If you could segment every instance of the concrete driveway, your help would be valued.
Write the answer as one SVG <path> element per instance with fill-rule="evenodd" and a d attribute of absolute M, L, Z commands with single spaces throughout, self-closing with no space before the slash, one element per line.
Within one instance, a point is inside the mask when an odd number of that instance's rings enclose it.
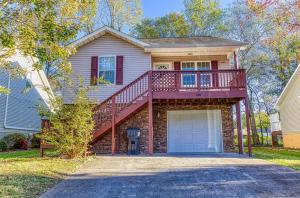
<path fill-rule="evenodd" d="M 77 172 L 42 195 L 43 198 L 56 197 L 70 198 L 101 197 L 210 197 L 220 197 L 224 198 L 229 197 L 261 197 L 265 198 L 270 197 L 300 197 L 300 173 L 287 168 L 277 166 L 263 160 L 253 159 L 236 155 L 224 155 L 177 156 L 155 156 L 151 157 L 143 156 L 132 157 L 128 156 L 99 156 L 94 160 L 86 164 Z"/>

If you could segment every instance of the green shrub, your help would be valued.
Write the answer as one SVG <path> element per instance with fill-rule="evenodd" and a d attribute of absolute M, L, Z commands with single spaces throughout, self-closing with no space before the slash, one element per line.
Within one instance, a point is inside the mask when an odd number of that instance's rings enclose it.
<path fill-rule="evenodd" d="M 33 136 L 31 140 L 31 147 L 34 148 L 39 148 L 40 146 L 40 139 L 41 138 L 37 137 L 37 135 L 33 135 Z"/>
<path fill-rule="evenodd" d="M 7 151 L 8 149 L 8 147 L 5 141 L 1 140 L 0 141 L 0 151 Z"/>
<path fill-rule="evenodd" d="M 23 144 L 27 144 L 25 143 L 24 142 L 26 141 L 28 145 L 27 139 L 25 135 L 20 133 L 13 133 L 15 134 L 10 134 L 4 137 L 3 139 L 6 143 L 8 147 L 8 149 L 21 149 L 22 146 L 23 148 Z"/>
<path fill-rule="evenodd" d="M 55 108 L 53 112 L 46 111 L 40 110 L 40 114 L 48 117 L 51 124 L 49 128 L 44 128 L 40 136 L 46 143 L 53 145 L 59 154 L 67 156 L 71 158 L 75 158 L 85 156 L 89 148 L 90 142 L 92 141 L 94 125 L 93 112 L 94 105 L 92 105 L 87 96 L 87 90 L 81 86 L 76 92 L 76 96 L 73 105 L 64 105 L 62 99 L 63 98 L 57 98 L 53 103 Z"/>

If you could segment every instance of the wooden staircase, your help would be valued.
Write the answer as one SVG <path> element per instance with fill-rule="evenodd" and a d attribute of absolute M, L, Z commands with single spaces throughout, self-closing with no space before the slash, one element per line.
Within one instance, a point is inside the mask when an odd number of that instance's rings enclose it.
<path fill-rule="evenodd" d="M 94 142 L 100 138 L 104 135 L 109 131 L 116 125 L 123 121 L 130 116 L 135 113 L 149 101 L 148 96 L 149 84 L 148 86 L 149 78 L 149 72 L 146 72 L 135 80 L 118 91 L 110 97 L 97 106 L 96 106 L 95 110 L 94 119 L 96 123 L 93 139 Z"/>

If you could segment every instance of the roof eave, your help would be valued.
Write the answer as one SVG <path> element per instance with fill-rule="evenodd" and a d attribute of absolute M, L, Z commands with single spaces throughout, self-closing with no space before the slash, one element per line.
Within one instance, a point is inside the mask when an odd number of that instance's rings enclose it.
<path fill-rule="evenodd" d="M 247 47 L 247 45 L 241 46 L 237 46 L 229 45 L 227 46 L 218 46 L 208 47 L 210 46 L 204 47 L 150 47 L 145 47 L 145 52 L 187 52 L 195 50 L 197 51 L 201 51 L 218 50 L 225 50 L 232 51 L 241 50 L 245 50 Z"/>
<path fill-rule="evenodd" d="M 275 107 L 279 107 L 283 101 L 286 95 L 290 88 L 293 84 L 293 83 L 296 79 L 298 72 L 300 75 L 300 64 L 299 64 L 295 71 L 289 80 L 284 89 L 281 93 L 275 104 Z"/>
<path fill-rule="evenodd" d="M 95 39 L 100 37 L 107 33 L 109 33 L 128 42 L 133 44 L 139 47 L 143 48 L 148 46 L 150 45 L 133 37 L 122 32 L 116 30 L 112 28 L 105 26 L 101 28 L 73 42 L 68 45 L 69 47 L 73 47 L 78 48 L 94 40 Z"/>

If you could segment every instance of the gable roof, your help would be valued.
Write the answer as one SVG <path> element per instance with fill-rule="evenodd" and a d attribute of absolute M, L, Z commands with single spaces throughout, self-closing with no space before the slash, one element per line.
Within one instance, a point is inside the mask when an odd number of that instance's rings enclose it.
<path fill-rule="evenodd" d="M 201 47 L 238 47 L 245 46 L 248 44 L 246 43 L 222 38 L 206 36 L 198 36 L 194 37 L 184 37 L 164 38 L 143 39 L 139 39 L 150 45 L 146 48 L 175 48 L 190 47 L 194 48 Z"/>
<path fill-rule="evenodd" d="M 105 26 L 69 44 L 71 46 L 78 48 L 102 36 L 107 33 L 111 34 L 141 48 L 145 49 L 145 51 L 152 51 L 152 49 L 163 48 L 182 48 L 180 49 L 187 48 L 224 48 L 241 49 L 245 49 L 248 43 L 221 38 L 208 36 L 188 37 L 178 37 L 170 38 L 172 37 L 162 38 L 144 39 L 142 38 L 138 39 L 131 36 L 127 34 L 109 27 Z"/>
<path fill-rule="evenodd" d="M 130 43 L 139 47 L 141 47 L 143 48 L 149 45 L 149 44 L 146 43 L 133 37 L 129 35 L 114 29 L 106 26 L 103 27 L 73 42 L 69 44 L 69 46 L 73 46 L 77 48 L 78 48 L 94 40 L 95 39 L 100 37 L 107 33 L 109 33 Z"/>
<path fill-rule="evenodd" d="M 14 64 L 16 66 L 20 67 L 24 70 L 26 71 L 25 77 L 32 85 L 36 89 L 40 96 L 43 101 L 44 101 L 48 108 L 50 108 L 50 99 L 54 97 L 54 93 L 52 91 L 51 87 L 44 71 L 33 68 L 33 64 L 38 60 L 21 54 L 21 53 L 17 52 L 15 55 L 11 56 L 8 60 Z"/>
<path fill-rule="evenodd" d="M 300 77 L 300 64 L 299 64 L 295 71 L 290 79 L 282 92 L 279 97 L 277 101 L 275 106 L 277 106 L 278 107 L 283 101 L 289 91 L 290 91 L 294 84 L 298 77 L 299 79 Z"/>

